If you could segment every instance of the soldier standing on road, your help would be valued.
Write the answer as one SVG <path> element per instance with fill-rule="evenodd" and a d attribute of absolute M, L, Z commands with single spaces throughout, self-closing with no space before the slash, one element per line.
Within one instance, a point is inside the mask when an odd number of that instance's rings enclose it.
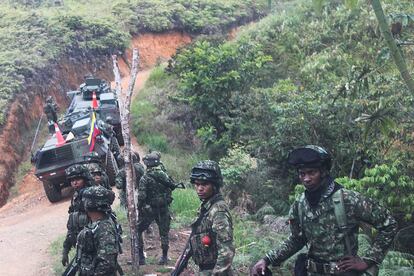
<path fill-rule="evenodd" d="M 168 263 L 169 236 L 168 238 L 171 219 L 169 210 L 169 206 L 173 199 L 171 195 L 176 186 L 174 182 L 165 172 L 161 167 L 160 156 L 162 155 L 158 152 L 152 152 L 144 156 L 143 161 L 147 168 L 144 175 L 139 182 L 138 193 L 138 207 L 140 216 L 137 225 L 139 248 L 139 261 L 140 265 L 145 265 L 144 244 L 142 234 L 150 225 L 155 220 L 158 226 L 161 240 L 162 255 L 157 264 L 164 265 Z"/>
<path fill-rule="evenodd" d="M 96 163 L 89 163 L 88 166 L 90 172 L 94 180 L 96 185 L 100 185 L 103 186 L 103 187 L 111 190 L 111 187 L 109 183 L 109 179 L 104 168 L 102 168 L 102 166 Z"/>
<path fill-rule="evenodd" d="M 306 190 L 292 205 L 289 214 L 289 222 L 292 234 L 279 247 L 267 253 L 265 257 L 257 262 L 252 270 L 252 275 L 264 275 L 269 265 L 278 266 L 284 261 L 307 245 L 309 249 L 307 255 L 300 255 L 295 265 L 295 275 L 341 275 L 345 276 L 364 275 L 376 275 L 378 266 L 382 261 L 397 231 L 397 223 L 388 210 L 372 200 L 356 192 L 345 189 L 332 178 L 329 173 L 331 166 L 331 158 L 327 151 L 320 147 L 312 145 L 292 150 L 288 157 L 288 163 L 296 168 L 300 179 Z M 357 256 L 358 244 L 358 230 L 361 223 L 369 224 L 377 230 L 377 234 L 369 251 L 362 257 Z"/>
<path fill-rule="evenodd" d="M 77 240 L 78 244 L 76 256 L 80 261 L 79 268 L 79 276 L 94 275 L 115 276 L 119 266 L 117 262 L 117 258 L 119 251 L 119 244 L 117 231 L 114 222 L 110 217 L 111 209 L 111 205 L 114 201 L 115 195 L 113 192 L 101 186 L 93 186 L 84 190 L 82 198 L 82 203 L 90 221 L 79 234 Z"/>
<path fill-rule="evenodd" d="M 74 192 L 68 212 L 69 216 L 67 224 L 67 232 L 65 240 L 63 244 L 62 263 L 65 267 L 68 263 L 68 254 L 71 248 L 76 246 L 76 238 L 79 233 L 88 222 L 87 216 L 82 204 L 82 194 L 84 189 L 89 186 L 93 186 L 93 180 L 86 166 L 78 164 L 69 167 L 65 170 L 66 178 L 70 183 L 74 190 Z"/>
<path fill-rule="evenodd" d="M 123 166 L 119 171 L 116 177 L 115 182 L 115 186 L 120 190 L 119 195 L 120 202 L 121 206 L 127 207 L 127 201 L 126 180 L 126 176 L 125 167 Z M 145 171 L 145 170 L 144 166 L 140 163 L 140 157 L 138 153 L 136 152 L 132 152 L 132 159 L 135 176 L 135 184 L 134 189 L 138 189 L 140 179 L 144 175 Z M 122 163 L 124 163 L 122 158 Z"/>
<path fill-rule="evenodd" d="M 194 186 L 198 196 L 202 203 L 199 212 L 199 216 L 192 224 L 192 232 L 189 241 L 191 249 L 191 256 L 195 264 L 199 266 L 200 271 L 199 275 L 206 276 L 215 275 L 229 276 L 234 275 L 231 265 L 235 254 L 235 249 L 233 245 L 233 227 L 232 218 L 229 209 L 220 192 L 220 187 L 224 184 L 219 165 L 215 161 L 209 160 L 199 161 L 192 169 L 190 179 Z"/>

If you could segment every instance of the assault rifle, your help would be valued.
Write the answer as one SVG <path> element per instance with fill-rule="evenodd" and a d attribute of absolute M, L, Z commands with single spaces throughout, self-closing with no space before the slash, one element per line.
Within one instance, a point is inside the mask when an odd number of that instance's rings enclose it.
<path fill-rule="evenodd" d="M 65 270 L 62 275 L 63 276 L 75 276 L 78 270 L 79 266 L 79 264 L 77 256 L 75 256 L 70 262 Z"/>
<path fill-rule="evenodd" d="M 183 182 L 180 182 L 175 184 L 175 188 L 185 189 L 186 188 Z"/>
<path fill-rule="evenodd" d="M 190 256 L 191 258 L 192 253 L 191 248 L 190 241 L 191 235 L 188 241 L 185 248 L 178 261 L 176 266 L 173 271 L 172 270 L 171 276 L 179 276 L 187 266 Z"/>

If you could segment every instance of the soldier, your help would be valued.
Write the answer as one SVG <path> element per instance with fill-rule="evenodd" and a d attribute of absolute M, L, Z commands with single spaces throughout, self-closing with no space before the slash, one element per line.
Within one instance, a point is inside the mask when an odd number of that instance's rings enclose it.
<path fill-rule="evenodd" d="M 93 186 L 93 180 L 86 166 L 77 164 L 69 167 L 65 170 L 67 180 L 70 181 L 71 185 L 74 189 L 74 193 L 71 202 L 68 212 L 69 216 L 67 224 L 67 232 L 65 240 L 63 244 L 62 263 L 65 267 L 68 263 L 68 254 L 71 248 L 76 246 L 76 238 L 79 233 L 88 222 L 87 216 L 82 204 L 82 194 L 84 189 L 89 186 Z"/>
<path fill-rule="evenodd" d="M 138 193 L 138 208 L 140 215 L 137 224 L 137 229 L 139 241 L 139 262 L 141 265 L 145 265 L 144 246 L 142 234 L 150 225 L 155 220 L 158 226 L 161 240 L 162 255 L 157 264 L 163 265 L 167 264 L 168 260 L 169 238 L 168 236 L 170 228 L 171 216 L 170 218 L 169 206 L 172 201 L 171 193 L 176 187 L 174 182 L 165 172 L 161 167 L 160 156 L 161 158 L 160 152 L 152 152 L 146 155 L 145 154 L 143 161 L 147 168 L 145 173 L 139 182 Z"/>
<path fill-rule="evenodd" d="M 120 190 L 119 194 L 120 204 L 126 208 L 127 204 L 126 180 L 126 175 L 125 168 L 124 165 L 119 171 L 116 177 L 115 182 L 115 186 Z M 145 171 L 144 167 L 140 162 L 140 157 L 138 153 L 136 152 L 132 152 L 132 159 L 135 176 L 135 189 L 138 189 L 139 182 L 142 176 L 144 175 Z M 122 164 L 124 163 L 122 158 Z"/>
<path fill-rule="evenodd" d="M 299 255 L 295 267 L 295 275 L 364 275 L 374 275 L 378 272 L 377 267 L 383 260 L 397 230 L 396 220 L 391 216 L 389 211 L 374 201 L 356 192 L 345 189 L 332 178 L 329 173 L 331 166 L 331 158 L 327 151 L 320 147 L 312 145 L 292 150 L 288 157 L 288 163 L 296 168 L 300 180 L 307 190 L 292 204 L 289 215 L 289 222 L 291 230 L 291 234 L 280 247 L 267 253 L 265 257 L 257 262 L 252 270 L 252 275 L 265 275 L 269 265 L 278 266 L 285 260 L 307 245 L 309 249 L 307 255 Z M 366 223 L 372 226 L 377 230 L 377 234 L 369 251 L 362 257 L 357 256 L 358 244 L 357 234 L 361 223 Z"/>
<path fill-rule="evenodd" d="M 79 233 L 78 240 L 77 254 L 75 258 L 79 260 L 79 276 L 96 275 L 115 276 L 119 266 L 117 262 L 117 258 L 119 251 L 119 244 L 117 232 L 114 222 L 110 217 L 111 209 L 111 205 L 114 201 L 115 195 L 113 192 L 101 186 L 93 186 L 84 190 L 82 198 L 82 202 L 90 221 L 88 225 Z"/>
<path fill-rule="evenodd" d="M 199 212 L 199 217 L 192 225 L 192 234 L 190 238 L 190 242 L 192 251 L 192 257 L 194 261 L 200 268 L 200 275 L 233 275 L 231 266 L 235 252 L 233 244 L 233 227 L 232 218 L 229 209 L 220 192 L 220 187 L 223 185 L 223 181 L 219 165 L 214 161 L 208 160 L 198 162 L 192 169 L 190 179 L 194 185 L 198 196 L 202 203 Z"/>
<path fill-rule="evenodd" d="M 54 123 L 57 122 L 57 112 L 58 108 L 56 104 L 51 96 L 48 96 L 46 100 L 46 103 L 44 107 L 44 111 L 47 117 L 48 121 L 50 121 Z"/>
<path fill-rule="evenodd" d="M 111 187 L 109 183 L 109 179 L 107 173 L 106 175 L 105 169 L 100 166 L 99 164 L 95 163 L 89 163 L 88 166 L 90 172 L 94 180 L 96 185 L 100 185 L 106 188 L 111 190 Z"/>

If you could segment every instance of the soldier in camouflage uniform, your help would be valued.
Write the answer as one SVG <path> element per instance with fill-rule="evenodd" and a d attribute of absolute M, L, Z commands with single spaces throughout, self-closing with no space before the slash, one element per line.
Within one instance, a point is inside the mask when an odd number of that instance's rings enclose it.
<path fill-rule="evenodd" d="M 68 262 L 68 254 L 71 248 L 76 246 L 76 239 L 78 234 L 88 222 L 87 216 L 82 204 L 82 194 L 84 189 L 89 186 L 92 186 L 94 182 L 86 166 L 77 164 L 69 167 L 65 170 L 67 180 L 70 181 L 71 185 L 74 189 L 74 193 L 71 202 L 68 212 L 69 216 L 67 224 L 67 232 L 65 240 L 63 244 L 62 260 L 62 264 L 65 266 Z"/>
<path fill-rule="evenodd" d="M 116 177 L 115 182 L 115 186 L 120 190 L 119 195 L 120 202 L 121 206 L 125 207 L 126 209 L 127 203 L 126 178 L 126 175 L 125 168 L 124 165 L 119 171 Z M 145 170 L 144 166 L 140 163 L 140 157 L 138 153 L 133 151 L 132 155 L 132 159 L 135 176 L 135 189 L 138 189 L 140 179 L 144 175 L 145 171 Z"/>
<path fill-rule="evenodd" d="M 84 190 L 82 198 L 82 202 L 90 221 L 79 234 L 77 241 L 78 245 L 75 259 L 79 260 L 79 276 L 90 275 L 115 276 L 118 268 L 117 258 L 119 251 L 119 244 L 117 232 L 114 222 L 110 217 L 111 207 L 110 207 L 114 200 L 115 194 L 111 191 L 101 186 L 93 186 Z"/>
<path fill-rule="evenodd" d="M 100 185 L 106 188 L 111 190 L 111 187 L 109 183 L 109 178 L 104 168 L 102 168 L 99 164 L 95 163 L 91 163 L 87 165 L 90 172 L 94 180 L 96 185 Z"/>
<path fill-rule="evenodd" d="M 50 96 L 48 96 L 46 100 L 46 103 L 44 107 L 44 111 L 48 120 L 49 121 L 54 123 L 57 122 L 57 115 L 58 107 L 56 103 L 54 102 L 52 97 Z"/>
<path fill-rule="evenodd" d="M 269 265 L 279 266 L 285 260 L 307 245 L 309 249 L 307 255 L 301 255 L 302 265 L 295 266 L 296 275 L 375 275 L 378 271 L 377 267 L 382 261 L 397 231 L 397 225 L 395 219 L 391 216 L 389 211 L 374 201 L 356 192 L 345 189 L 328 174 L 331 167 L 331 157 L 323 148 L 311 145 L 293 150 L 289 155 L 288 163 L 297 169 L 300 180 L 307 190 L 295 201 L 291 207 L 289 215 L 289 222 L 291 230 L 291 234 L 286 241 L 277 248 L 267 253 L 265 257 L 256 263 L 252 270 L 252 275 L 263 275 Z M 362 257 L 357 256 L 358 244 L 358 231 L 361 223 L 369 224 L 377 230 L 377 234 L 369 251 Z M 340 221 L 346 222 L 341 226 Z M 336 210 L 343 209 L 342 213 Z M 339 203 L 343 208 L 338 208 Z M 341 219 L 339 213 L 343 214 Z"/>
<path fill-rule="evenodd" d="M 199 161 L 192 169 L 190 179 L 194 185 L 198 196 L 202 203 L 199 211 L 199 215 L 192 225 L 192 232 L 190 237 L 191 255 L 193 260 L 199 267 L 200 271 L 199 275 L 206 276 L 214 275 L 227 276 L 235 275 L 231 267 L 235 251 L 233 244 L 233 227 L 232 218 L 229 209 L 220 192 L 220 188 L 223 183 L 220 167 L 215 161 L 209 160 Z"/>
<path fill-rule="evenodd" d="M 161 165 L 159 152 L 152 152 L 144 156 L 143 161 L 147 168 L 145 174 L 139 181 L 138 194 L 138 208 L 140 216 L 137 225 L 137 230 L 139 238 L 139 261 L 141 265 L 145 265 L 144 248 L 142 234 L 150 225 L 155 220 L 158 226 L 161 240 L 162 255 L 158 263 L 164 266 L 168 261 L 169 238 L 168 236 L 170 228 L 171 216 L 170 218 L 169 206 L 172 201 L 172 192 L 176 187 L 174 181 L 166 174 Z"/>

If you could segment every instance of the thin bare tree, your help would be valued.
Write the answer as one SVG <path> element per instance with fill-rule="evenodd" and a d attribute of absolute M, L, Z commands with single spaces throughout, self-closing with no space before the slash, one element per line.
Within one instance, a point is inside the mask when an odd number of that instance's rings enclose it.
<path fill-rule="evenodd" d="M 132 65 L 131 69 L 130 78 L 127 90 L 124 95 L 122 92 L 120 74 L 116 56 L 113 56 L 116 95 L 119 95 L 122 131 L 124 140 L 124 155 L 126 178 L 127 202 L 127 206 L 129 226 L 131 237 L 131 253 L 133 273 L 138 276 L 139 265 L 138 256 L 138 237 L 136 229 L 138 218 L 137 201 L 137 192 L 134 183 L 135 178 L 131 155 L 130 123 L 130 110 L 132 93 L 135 85 L 136 77 L 138 73 L 139 55 L 137 49 L 133 49 Z"/>

